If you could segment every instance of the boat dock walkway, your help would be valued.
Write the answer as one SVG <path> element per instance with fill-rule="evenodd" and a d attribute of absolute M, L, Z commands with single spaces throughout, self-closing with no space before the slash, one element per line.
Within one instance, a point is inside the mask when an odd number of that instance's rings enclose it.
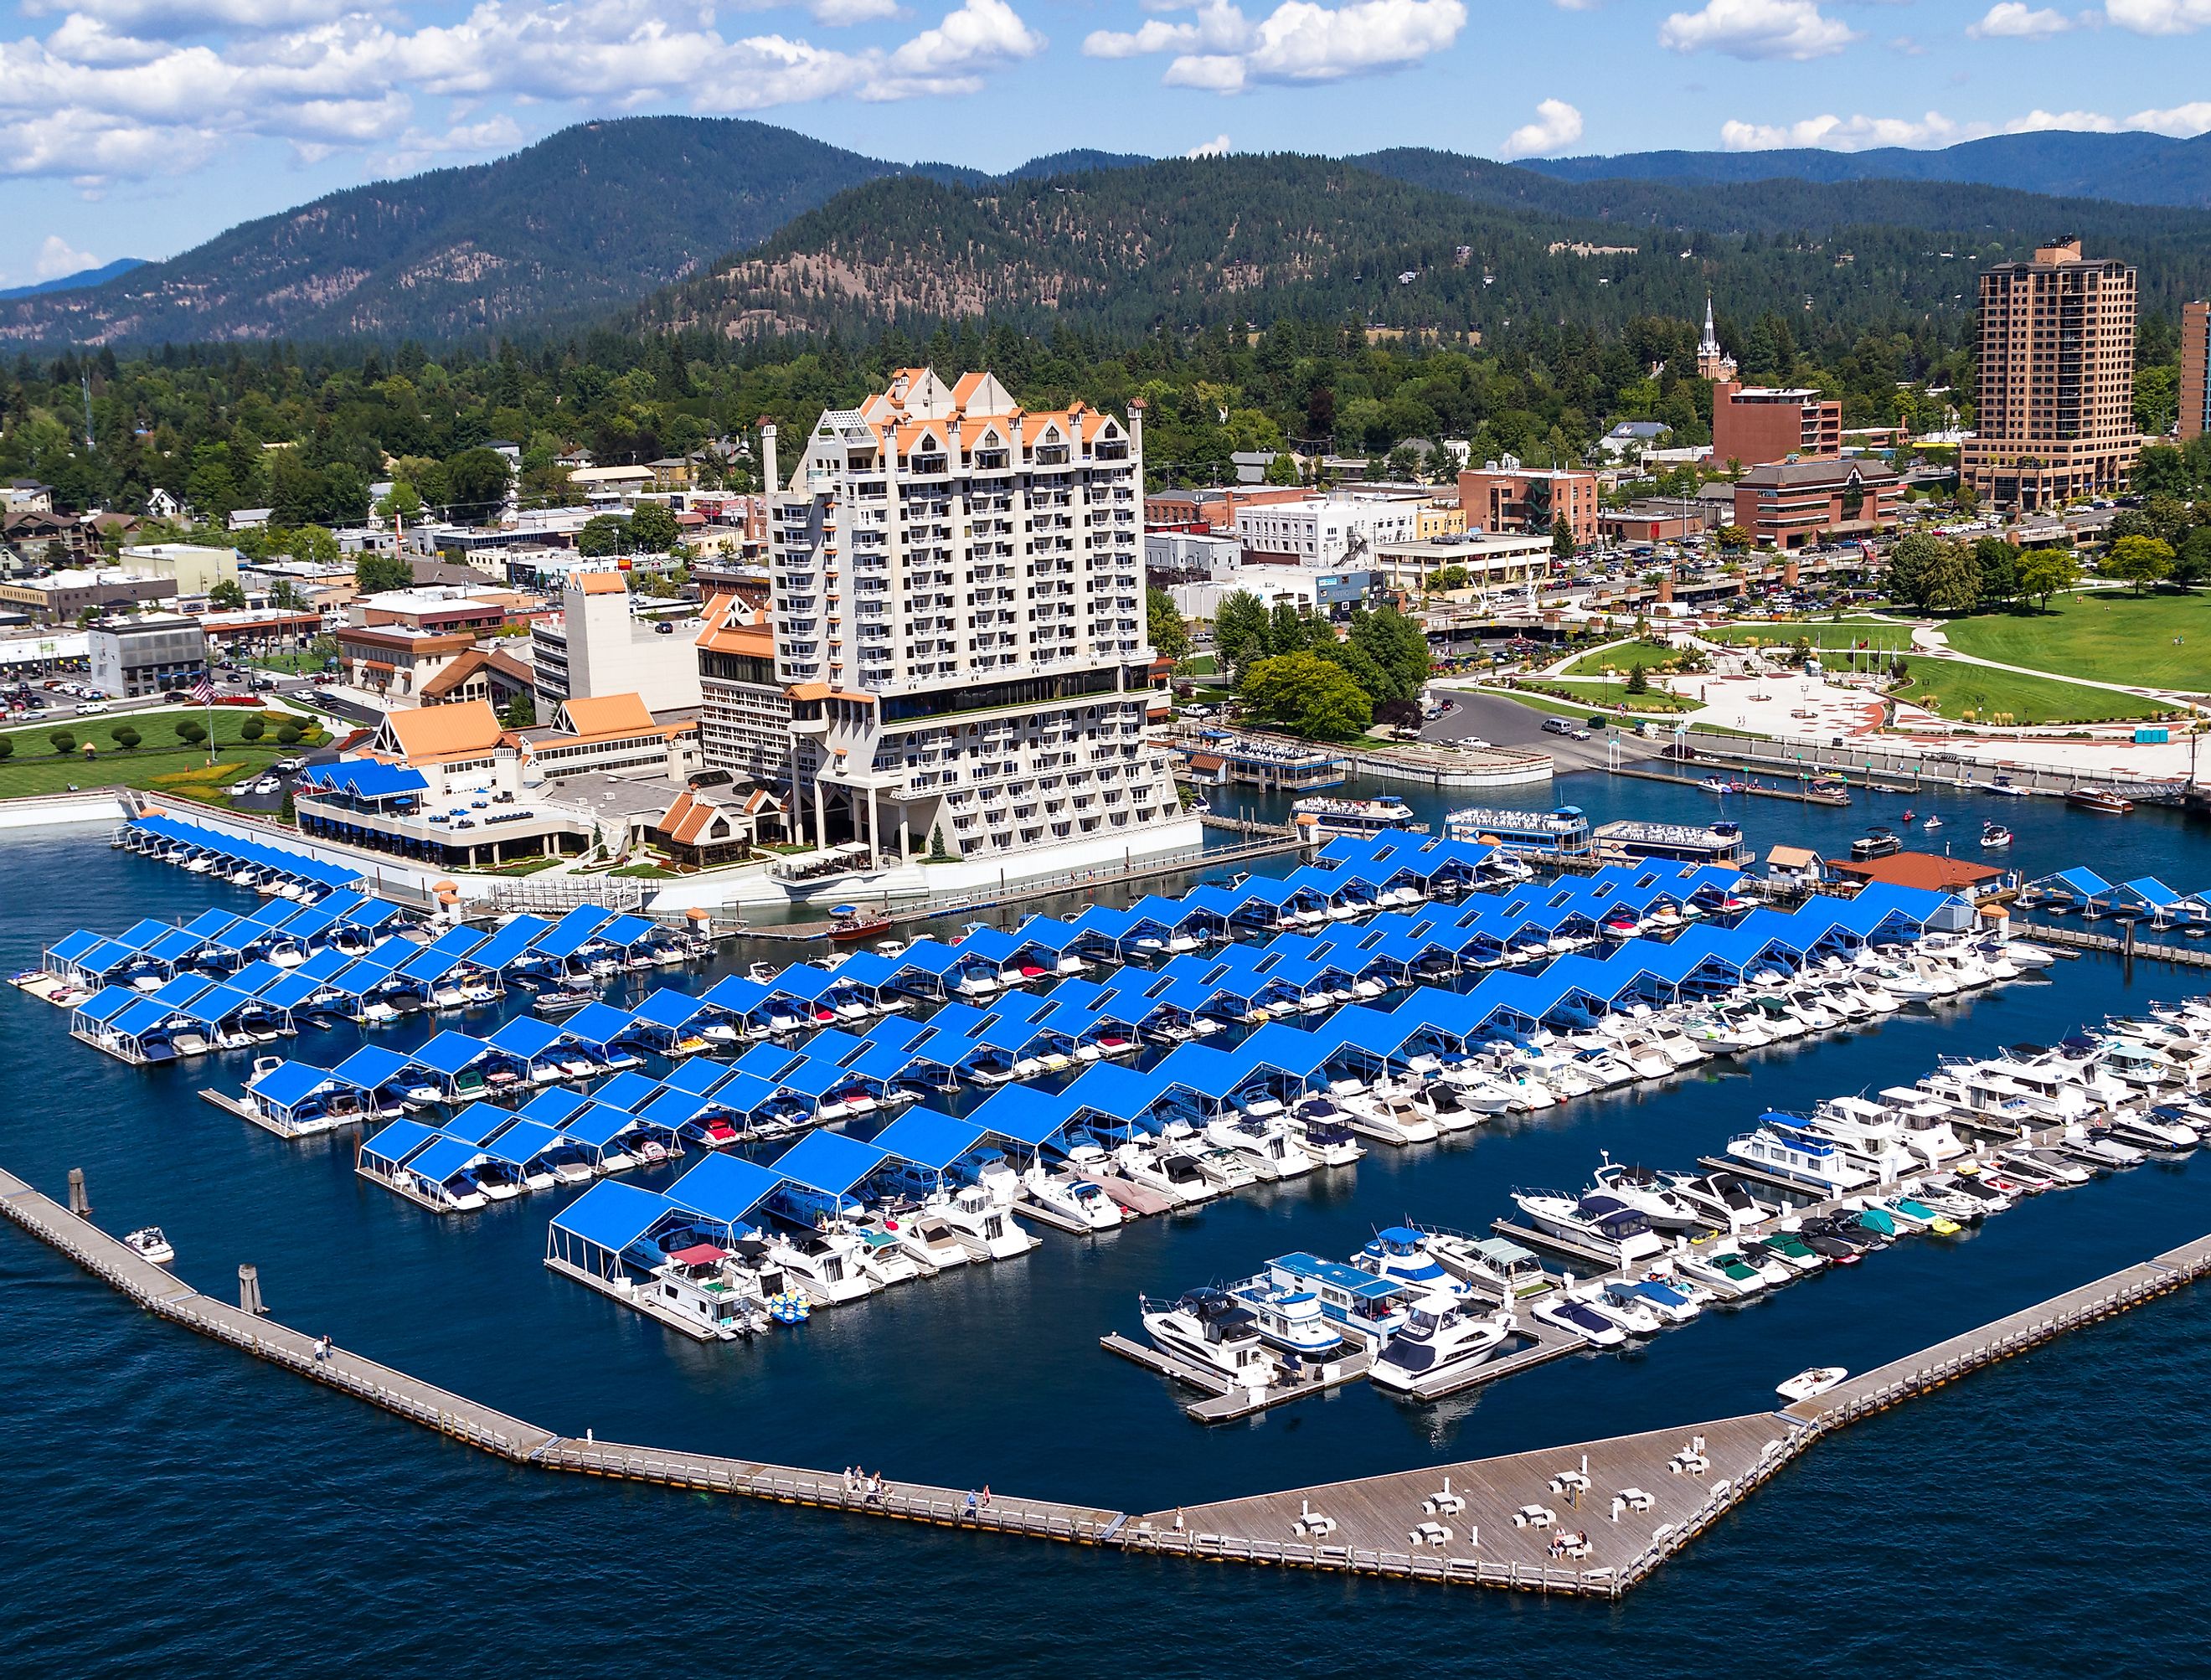
<path fill-rule="evenodd" d="M 1749 784 L 1730 786 L 1727 791 L 1729 797 L 1769 797 L 1801 804 L 1846 807 L 1851 803 L 1848 794 L 1814 791 L 1806 781 L 1790 785 L 1769 786 Z M 1608 773 L 1615 776 L 1663 782 L 1694 788 L 1704 789 L 1705 779 L 1627 765 L 1607 766 Z"/>
<path fill-rule="evenodd" d="M 1372 1354 L 1363 1351 L 1324 1363 L 1307 1363 L 1304 1376 L 1257 1392 L 1230 1383 L 1226 1375 L 1113 1331 L 1100 1337 L 1101 1347 L 1205 1393 L 1208 1398 L 1184 1404 L 1184 1414 L 1199 1422 L 1215 1423 L 1236 1421 L 1290 1402 L 1324 1393 L 1365 1376 L 1372 1364 Z"/>
<path fill-rule="evenodd" d="M 1892 1405 L 2211 1275 L 2210 1235 L 1875 1370 L 1785 1410 L 1200 1505 L 1136 1518 L 1103 1507 L 1000 1496 L 970 1508 L 965 1492 L 897 1482 L 871 1489 L 816 1471 L 560 1435 L 341 1348 L 320 1357 L 318 1341 L 256 1312 L 207 1297 L 15 1176 L 0 1169 L 0 1214 L 154 1313 L 512 1463 L 914 1521 L 1173 1556 L 1618 1598 L 1817 1440 Z M 241 1266 L 241 1289 L 257 1293 L 258 1277 Z"/>
<path fill-rule="evenodd" d="M 2013 920 L 2016 932 L 2034 941 L 2074 951 L 2086 950 L 2120 955 L 2123 957 L 2157 961 L 2186 967 L 2211 967 L 2211 951 L 2202 943 L 2182 944 L 2137 937 L 2138 922 L 2121 923 L 2123 931 L 2117 936 L 2016 916 Z"/>

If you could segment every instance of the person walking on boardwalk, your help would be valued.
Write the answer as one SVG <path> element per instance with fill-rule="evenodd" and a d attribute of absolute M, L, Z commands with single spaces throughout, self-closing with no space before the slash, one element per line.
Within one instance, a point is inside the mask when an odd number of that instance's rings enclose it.
<path fill-rule="evenodd" d="M 978 1521 L 978 1495 L 976 1490 L 972 1489 L 966 1492 L 965 1499 L 965 1516 L 970 1522 Z"/>

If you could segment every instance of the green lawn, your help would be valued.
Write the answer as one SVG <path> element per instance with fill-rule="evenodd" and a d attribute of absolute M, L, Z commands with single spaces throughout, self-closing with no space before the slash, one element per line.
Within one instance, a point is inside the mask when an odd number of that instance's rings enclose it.
<path fill-rule="evenodd" d="M 1602 678 L 1608 665 L 1623 677 L 1630 668 L 1645 667 L 1655 669 L 1678 657 L 1677 649 L 1640 643 L 1630 643 L 1604 648 L 1583 656 L 1567 668 L 1568 676 Z"/>
<path fill-rule="evenodd" d="M 1808 638 L 1814 648 L 1822 651 L 1851 651 L 1862 641 L 1881 652 L 1907 652 L 1911 646 L 1911 627 L 1904 624 L 1847 618 L 1838 622 L 1820 620 L 1743 622 L 1723 625 L 1706 633 L 1707 638 L 1731 646 L 1745 646 L 1754 638 L 1762 646 L 1778 643 L 1792 646 L 1799 638 Z"/>
<path fill-rule="evenodd" d="M 1695 711 L 1699 703 L 1693 699 L 1673 695 L 1654 688 L 1639 696 L 1626 693 L 1624 678 L 1608 683 L 1602 680 L 1546 678 L 1542 680 L 1547 688 L 1562 689 L 1588 704 L 1607 707 L 1624 702 L 1632 712 L 1655 713 Z"/>
<path fill-rule="evenodd" d="M 2066 676 L 2196 693 L 2211 693 L 2211 594 L 2160 592 L 2142 596 L 2101 591 L 2055 598 L 2050 612 L 1989 613 L 1959 620 L 1946 627 L 1950 645 L 1963 653 Z"/>
<path fill-rule="evenodd" d="M 246 743 L 240 734 L 245 719 L 259 714 L 243 708 L 213 708 L 216 764 L 209 767 L 207 745 L 186 745 L 174 734 L 174 724 L 185 713 L 55 718 L 5 731 L 13 750 L 0 764 L 0 798 L 62 792 L 73 784 L 80 787 L 124 785 L 221 804 L 229 784 L 261 773 L 278 759 L 304 752 L 328 738 L 311 733 L 293 747 L 279 744 L 272 725 L 258 743 Z M 114 744 L 112 730 L 126 724 L 140 731 L 142 745 L 128 751 Z M 54 754 L 50 737 L 56 730 L 67 730 L 78 744 L 68 757 Z M 82 749 L 88 742 L 97 749 L 89 761 Z"/>
<path fill-rule="evenodd" d="M 1194 654 L 1182 661 L 1177 667 L 1176 675 L 1192 677 L 1216 674 L 1218 670 L 1216 655 L 1211 653 Z"/>
<path fill-rule="evenodd" d="M 2115 691 L 1952 661 L 1916 657 L 1907 661 L 1911 681 L 1895 697 L 1921 705 L 1935 698 L 1942 718 L 1960 721 L 1969 708 L 1978 721 L 1989 722 L 1993 714 L 2010 713 L 2011 720 L 2024 724 L 2085 722 L 2159 716 L 2166 710 L 2153 702 Z"/>

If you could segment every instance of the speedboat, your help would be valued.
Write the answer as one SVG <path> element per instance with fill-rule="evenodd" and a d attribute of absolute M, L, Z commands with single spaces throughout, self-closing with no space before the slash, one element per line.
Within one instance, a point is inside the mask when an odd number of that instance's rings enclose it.
<path fill-rule="evenodd" d="M 1684 1171 L 1669 1171 L 1659 1174 L 1668 1190 L 1695 1212 L 1701 1222 L 1723 1233 L 1731 1233 L 1765 1222 L 1774 1216 L 1779 1210 L 1758 1201 L 1740 1179 L 1724 1172 L 1697 1175 Z"/>
<path fill-rule="evenodd" d="M 1230 1294 L 1235 1304 L 1251 1314 L 1260 1337 L 1270 1345 L 1304 1358 L 1327 1359 L 1345 1350 L 1343 1334 L 1331 1324 L 1324 1311 L 1318 1295 L 1311 1289 L 1286 1284 L 1269 1274 L 1263 1274 L 1231 1288 Z"/>
<path fill-rule="evenodd" d="M 1263 1392 L 1273 1385 L 1278 1372 L 1277 1362 L 1267 1350 L 1253 1315 L 1220 1289 L 1208 1289 L 1191 1291 L 1170 1305 L 1140 1297 L 1141 1317 L 1145 1331 L 1156 1348 L 1241 1387 Z"/>
<path fill-rule="evenodd" d="M 1627 1332 L 1618 1324 L 1586 1304 L 1563 1298 L 1542 1301 L 1532 1309 L 1533 1318 L 1578 1339 L 1588 1347 L 1603 1349 L 1619 1348 L 1627 1343 Z"/>
<path fill-rule="evenodd" d="M 1849 1374 L 1845 1368 L 1838 1367 L 1810 1368 L 1776 1386 L 1776 1392 L 1793 1403 L 1808 1399 L 1834 1388 L 1848 1379 Z"/>
<path fill-rule="evenodd" d="M 1980 841 L 1981 846 L 1985 849 L 2002 849 L 2013 845 L 2014 834 L 2008 827 L 1992 821 L 1984 822 Z"/>
<path fill-rule="evenodd" d="M 1659 1258 L 1669 1245 L 1652 1231 L 1645 1215 L 1611 1195 L 1593 1193 L 1578 1198 L 1554 1192 L 1514 1190 L 1511 1193 L 1513 1201 L 1544 1233 L 1601 1254 L 1616 1265 L 1629 1265 Z"/>
<path fill-rule="evenodd" d="M 124 1245 L 143 1259 L 155 1265 L 165 1265 L 173 1263 L 176 1258 L 175 1250 L 159 1227 L 149 1226 L 132 1231 L 122 1239 Z"/>
<path fill-rule="evenodd" d="M 1413 1301 L 1405 1326 L 1389 1340 L 1367 1374 L 1378 1386 L 1421 1399 L 1430 1398 L 1458 1385 L 1495 1355 L 1515 1333 L 1517 1321 L 1509 1311 L 1478 1318 L 1458 1296 L 1437 1293 Z"/>
<path fill-rule="evenodd" d="M 1608 1194 L 1641 1214 L 1653 1229 L 1660 1231 L 1686 1231 L 1699 1229 L 1710 1222 L 1702 1212 L 1679 1195 L 1657 1174 L 1645 1168 L 1614 1162 L 1604 1152 L 1601 1167 L 1593 1176 L 1591 1194 Z"/>
<path fill-rule="evenodd" d="M 1569 1290 L 1566 1297 L 1616 1325 L 1632 1337 L 1641 1337 L 1655 1335 L 1663 1327 L 1661 1319 L 1650 1306 L 1632 1297 L 1614 1298 L 1608 1287 L 1593 1285 Z"/>
<path fill-rule="evenodd" d="M 1764 1290 L 1769 1281 L 1761 1269 L 1748 1263 L 1743 1257 L 1730 1252 L 1704 1253 L 1692 1252 L 1678 1257 L 1674 1264 L 1679 1275 L 1705 1287 L 1725 1299 L 1739 1299 Z"/>
<path fill-rule="evenodd" d="M 1652 1314 L 1663 1324 L 1677 1325 L 1689 1322 L 1701 1314 L 1701 1305 L 1690 1289 L 1658 1277 L 1615 1281 L 1604 1286 L 1606 1299 L 1616 1307 L 1633 1306 Z"/>

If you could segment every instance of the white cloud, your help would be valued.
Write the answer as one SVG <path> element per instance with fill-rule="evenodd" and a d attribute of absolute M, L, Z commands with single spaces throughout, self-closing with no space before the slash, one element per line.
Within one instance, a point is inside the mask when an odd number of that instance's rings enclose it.
<path fill-rule="evenodd" d="M 58 278 L 99 267 L 101 260 L 89 252 L 76 250 L 59 236 L 50 234 L 45 240 L 36 259 L 34 271 L 37 279 L 41 282 Z"/>
<path fill-rule="evenodd" d="M 1223 133 L 1212 139 L 1191 149 L 1185 154 L 1185 157 L 1191 160 L 1223 157 L 1230 155 L 1232 149 L 1229 135 Z"/>
<path fill-rule="evenodd" d="M 339 149 L 385 145 L 397 161 L 494 150 L 523 138 L 512 120 L 418 119 L 421 99 L 560 102 L 601 112 L 651 103 L 710 112 L 747 111 L 839 96 L 881 100 L 976 91 L 989 73 L 1041 52 L 1045 43 L 1004 0 L 965 0 L 900 45 L 844 52 L 772 33 L 725 39 L 695 0 L 481 0 L 455 21 L 417 28 L 363 11 L 264 33 L 243 25 L 215 39 L 162 41 L 124 33 L 103 17 L 173 21 L 186 15 L 185 1 L 87 0 L 102 16 L 75 11 L 45 39 L 0 40 L 0 173 L 100 179 L 170 173 L 195 167 L 224 145 L 252 136 L 286 142 L 309 161 Z M 320 0 L 190 0 L 202 15 L 261 19 L 310 15 Z M 889 0 L 809 0 L 821 16 L 881 16 Z"/>
<path fill-rule="evenodd" d="M 1163 52 L 1175 53 L 1162 78 L 1166 84 L 1233 94 L 1255 84 L 1324 82 L 1403 67 L 1451 45 L 1466 25 L 1464 0 L 1359 0 L 1333 8 L 1303 0 L 1284 0 L 1269 16 L 1254 22 L 1228 0 L 1202 0 L 1189 21 L 1167 22 L 1154 17 L 1133 32 L 1097 31 L 1086 39 L 1082 50 L 1092 58 L 1124 58 Z"/>
<path fill-rule="evenodd" d="M 1499 151 L 1499 159 L 1510 160 L 1557 152 L 1579 140 L 1584 133 L 1584 116 L 1574 106 L 1552 97 L 1538 102 L 1536 120 L 1513 130 Z"/>
<path fill-rule="evenodd" d="M 1761 124 L 1731 119 L 1721 126 L 1722 146 L 1735 152 L 1794 148 L 1815 148 L 1847 152 L 1882 146 L 1939 147 L 1999 133 L 2148 130 L 2185 139 L 2211 130 L 2211 101 L 2197 101 L 2167 109 L 2147 109 L 2123 118 L 2079 109 L 2054 112 L 2038 108 L 2000 123 L 1954 121 L 1934 111 L 1917 119 L 1855 116 L 1846 118 L 1824 115 L 1784 124 Z"/>
<path fill-rule="evenodd" d="M 2132 32 L 2147 35 L 2175 35 L 2190 33 L 2211 26 L 2211 0 L 2106 0 L 2105 14 L 2110 22 Z"/>
<path fill-rule="evenodd" d="M 1822 15 L 1814 0 L 1709 0 L 1702 11 L 1669 15 L 1659 29 L 1659 44 L 1677 52 L 1716 52 L 1741 58 L 1808 60 L 1838 52 L 1859 36 L 1842 22 Z"/>
<path fill-rule="evenodd" d="M 22 0 L 20 9 L 28 16 L 64 12 L 94 23 L 118 26 L 132 33 L 164 39 L 212 33 L 250 33 L 270 32 L 332 21 L 351 9 L 362 9 L 357 0 L 349 6 L 348 0 Z"/>
<path fill-rule="evenodd" d="M 1966 34 L 1977 39 L 2041 39 L 2071 30 L 2075 26 L 2073 21 L 2053 9 L 2033 9 L 2019 0 L 2004 0 L 1990 8 L 1982 19 L 1967 27 Z"/>

